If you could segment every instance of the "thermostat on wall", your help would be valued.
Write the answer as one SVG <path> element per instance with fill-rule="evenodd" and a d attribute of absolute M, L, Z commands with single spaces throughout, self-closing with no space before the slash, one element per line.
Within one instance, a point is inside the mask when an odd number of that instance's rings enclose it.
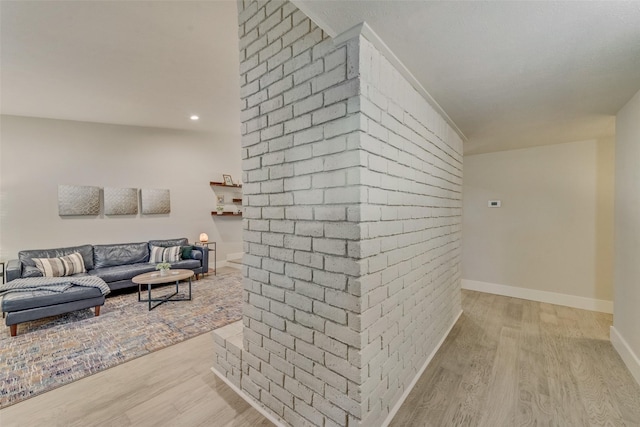
<path fill-rule="evenodd" d="M 499 200 L 489 200 L 488 203 L 488 207 L 493 208 L 497 208 L 501 207 L 501 201 Z"/>

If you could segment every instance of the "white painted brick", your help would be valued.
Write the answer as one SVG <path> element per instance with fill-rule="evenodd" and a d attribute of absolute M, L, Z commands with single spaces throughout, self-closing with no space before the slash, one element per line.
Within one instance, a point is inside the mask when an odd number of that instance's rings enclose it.
<path fill-rule="evenodd" d="M 301 145 L 306 144 L 312 142 L 319 141 L 323 139 L 323 130 L 320 126 L 304 130 L 293 135 L 294 139 L 294 145 Z M 313 156 L 317 156 L 315 149 L 313 152 Z"/>
<path fill-rule="evenodd" d="M 295 41 L 292 46 L 293 50 L 293 54 L 296 55 L 301 52 L 305 51 L 313 47 L 314 45 L 322 40 L 322 30 L 319 28 L 315 28 L 310 32 L 302 37 Z M 286 39 L 282 41 L 284 41 L 286 46 L 289 41 L 290 40 Z"/>
<path fill-rule="evenodd" d="M 287 350 L 286 355 L 286 360 L 294 366 L 294 371 L 302 369 L 308 372 L 312 372 L 313 368 L 313 361 L 302 355 L 292 350 Z M 285 388 L 290 391 L 291 391 L 289 387 L 287 387 L 287 380 L 290 378 L 286 377 L 285 380 Z M 292 391 L 295 395 L 300 396 L 300 395 Z"/>
<path fill-rule="evenodd" d="M 295 204 L 300 205 L 317 205 L 323 203 L 324 195 L 324 190 L 303 190 L 301 191 L 297 191 L 293 193 Z"/>
<path fill-rule="evenodd" d="M 263 340 L 263 349 L 267 351 L 270 355 L 275 354 L 281 357 L 286 357 L 286 347 L 280 344 L 275 341 L 265 337 Z"/>
<path fill-rule="evenodd" d="M 322 171 L 324 166 L 324 162 L 322 158 L 313 158 L 308 160 L 295 163 L 294 168 L 294 173 L 297 175 L 311 174 Z"/>
<path fill-rule="evenodd" d="M 317 109 L 323 106 L 323 98 L 322 94 L 316 94 L 316 95 L 306 98 L 294 104 L 293 105 L 293 110 L 295 115 L 298 116 Z M 309 84 L 301 86 L 304 88 L 309 88 Z"/>
<path fill-rule="evenodd" d="M 291 59 L 286 61 L 283 65 L 283 71 L 285 75 L 290 75 L 294 72 L 310 64 L 311 62 L 311 51 L 305 51 L 298 54 L 294 54 L 297 55 Z M 311 82 L 307 82 L 297 87 L 304 86 L 308 88 L 308 93 L 305 95 L 294 99 L 290 99 L 288 103 L 307 96 L 311 94 Z"/>
<path fill-rule="evenodd" d="M 314 282 L 319 284 L 333 289 L 344 290 L 346 286 L 347 278 L 342 274 L 333 273 L 325 271 L 315 270 L 313 276 Z"/>
<path fill-rule="evenodd" d="M 284 180 L 284 191 L 301 190 L 311 188 L 311 177 L 307 176 L 297 176 L 293 178 L 288 178 Z"/>
<path fill-rule="evenodd" d="M 309 252 L 295 251 L 294 258 L 294 262 L 298 264 L 313 268 L 322 269 L 324 260 L 322 255 Z"/>
<path fill-rule="evenodd" d="M 289 262 L 293 261 L 294 255 L 294 251 L 290 249 L 271 247 L 269 252 L 269 256 L 272 258 L 280 260 Z"/>
<path fill-rule="evenodd" d="M 270 99 L 292 88 L 293 86 L 293 80 L 291 76 L 287 76 L 279 81 L 274 83 L 268 88 L 268 93 Z"/>
<path fill-rule="evenodd" d="M 332 70 L 319 75 L 312 80 L 312 93 L 317 93 L 322 91 L 327 88 L 335 85 L 346 80 L 346 67 L 343 65 Z"/>
<path fill-rule="evenodd" d="M 270 231 L 277 233 L 285 233 L 290 234 L 294 232 L 295 226 L 295 222 L 291 221 L 276 221 L 272 220 L 270 223 Z"/>
<path fill-rule="evenodd" d="M 366 189 L 359 187 L 355 186 L 353 187 L 330 188 L 325 190 L 325 203 L 330 204 L 354 203 L 358 203 L 364 200 L 366 196 Z"/>
<path fill-rule="evenodd" d="M 297 222 L 295 228 L 295 234 L 302 236 L 307 236 L 318 237 L 322 236 L 324 232 L 324 228 L 322 222 Z M 260 238 L 260 236 L 257 237 Z"/>
<path fill-rule="evenodd" d="M 311 116 L 312 115 L 308 114 L 303 116 L 297 117 L 284 123 L 284 132 L 287 134 L 295 132 L 304 129 L 311 127 Z"/>
<path fill-rule="evenodd" d="M 282 41 L 284 46 L 287 46 L 297 40 L 304 36 L 310 32 L 310 19 L 304 19 L 293 28 L 293 29 L 283 36 Z"/>
<path fill-rule="evenodd" d="M 294 426 L 316 422 L 327 427 L 335 425 L 376 425 L 382 422 L 459 310 L 460 253 L 462 160 L 460 139 L 374 46 L 361 36 L 335 48 L 333 41 L 290 2 L 257 3 L 245 0 L 240 3 L 241 130 L 245 231 L 243 248 L 247 254 L 243 298 L 252 304 L 243 308 L 244 325 L 255 333 L 244 338 L 245 352 L 267 366 L 256 379 L 269 389 L 260 390 L 250 378 L 243 387 Z M 298 394 L 290 391 L 296 365 L 307 382 L 325 388 L 315 397 L 310 389 L 297 382 Z M 243 362 L 241 371 L 234 368 L 227 375 L 239 384 L 250 371 L 250 365 Z M 291 350 L 300 339 L 303 354 Z M 287 298 L 298 306 L 298 310 L 286 303 Z M 292 150 L 306 145 L 312 150 Z"/>
<path fill-rule="evenodd" d="M 322 60 L 318 60 L 298 70 L 293 73 L 293 81 L 296 86 L 312 78 L 321 74 L 324 68 Z M 313 90 L 313 81 L 312 83 L 312 92 L 317 94 L 318 90 Z"/>
<path fill-rule="evenodd" d="M 324 124 L 324 134 L 326 139 L 329 139 L 335 136 L 346 134 L 361 129 L 363 125 L 362 125 L 360 116 L 357 114 L 352 114 L 350 116 Z"/>
<path fill-rule="evenodd" d="M 325 289 L 322 287 L 312 283 L 296 280 L 295 283 L 295 291 L 300 294 L 316 300 L 324 300 L 324 295 Z M 314 254 L 310 254 L 311 256 L 315 256 Z"/>
<path fill-rule="evenodd" d="M 285 218 L 293 220 L 313 220 L 313 208 L 306 206 L 296 206 L 294 207 L 289 207 L 285 209 Z"/>
<path fill-rule="evenodd" d="M 346 103 L 336 103 L 329 106 L 316 111 L 312 113 L 312 124 L 317 125 L 336 119 L 342 117 L 346 115 Z M 320 98 L 320 105 L 322 105 L 322 102 Z"/>
<path fill-rule="evenodd" d="M 346 254 L 346 242 L 342 240 L 335 239 L 313 238 L 313 251 L 324 253 L 336 255 L 342 255 Z"/>
<path fill-rule="evenodd" d="M 284 236 L 284 244 L 285 248 L 300 250 L 307 251 L 311 251 L 311 238 L 302 236 Z"/>
<path fill-rule="evenodd" d="M 317 301 L 313 301 L 313 313 L 332 321 L 341 324 L 347 324 L 347 315 L 344 309 L 336 307 Z M 346 349 L 345 351 L 345 357 L 346 355 Z"/>
<path fill-rule="evenodd" d="M 317 330 L 324 331 L 324 326 L 326 322 L 325 319 L 310 313 L 303 311 L 295 310 L 295 320 L 302 325 Z"/>
<path fill-rule="evenodd" d="M 346 426 L 347 420 L 347 415 L 345 411 L 344 411 L 327 400 L 319 396 L 314 396 L 313 406 L 328 417 L 335 421 L 338 425 L 342 426 Z"/>
<path fill-rule="evenodd" d="M 312 312 L 312 300 L 309 298 L 299 294 L 292 292 L 287 291 L 285 294 L 285 303 L 295 308 L 308 312 Z"/>
<path fill-rule="evenodd" d="M 339 223 L 331 223 L 331 222 L 324 225 L 325 237 L 329 238 L 344 239 L 353 240 L 360 239 L 361 235 L 361 231 L 359 223 L 347 223 L 343 222 Z"/>
<path fill-rule="evenodd" d="M 290 277 L 307 281 L 311 281 L 312 275 L 312 270 L 309 268 L 294 264 L 286 264 L 285 269 L 286 275 Z"/>
<path fill-rule="evenodd" d="M 362 380 L 360 375 L 360 371 L 357 367 L 352 365 L 347 361 L 342 358 L 335 356 L 330 353 L 325 353 L 325 366 L 329 369 L 341 375 L 351 381 L 357 384 L 361 384 Z"/>
<path fill-rule="evenodd" d="M 286 276 L 274 274 L 270 274 L 270 283 L 275 286 L 286 289 L 293 289 L 294 287 L 294 280 Z"/>

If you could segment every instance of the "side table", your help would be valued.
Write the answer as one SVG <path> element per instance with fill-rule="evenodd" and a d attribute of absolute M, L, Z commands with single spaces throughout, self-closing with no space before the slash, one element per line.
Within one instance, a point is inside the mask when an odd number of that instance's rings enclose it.
<path fill-rule="evenodd" d="M 2 277 L 2 284 L 5 284 L 5 263 L 4 261 L 0 261 L 0 265 L 2 268 L 2 273 L 1 271 Z"/>
<path fill-rule="evenodd" d="M 198 246 L 207 247 L 209 252 L 210 256 L 212 251 L 213 253 L 214 265 L 214 275 L 217 275 L 217 249 L 216 242 L 196 242 L 195 245 Z M 213 249 L 212 250 L 211 245 L 213 245 Z M 208 271 L 207 272 L 203 274 L 208 274 Z"/>

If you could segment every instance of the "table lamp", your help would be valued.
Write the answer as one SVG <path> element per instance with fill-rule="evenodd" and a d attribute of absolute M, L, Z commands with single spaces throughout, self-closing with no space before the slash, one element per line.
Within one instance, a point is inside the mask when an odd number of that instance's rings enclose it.
<path fill-rule="evenodd" d="M 201 233 L 199 237 L 199 239 L 201 243 L 205 243 L 208 242 L 208 235 L 205 233 Z"/>

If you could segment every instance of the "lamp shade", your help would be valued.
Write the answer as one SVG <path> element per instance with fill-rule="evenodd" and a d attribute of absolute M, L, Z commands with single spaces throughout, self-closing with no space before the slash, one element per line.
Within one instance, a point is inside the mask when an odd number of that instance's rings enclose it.
<path fill-rule="evenodd" d="M 200 242 L 208 242 L 208 235 L 205 233 L 201 233 L 199 237 Z"/>

